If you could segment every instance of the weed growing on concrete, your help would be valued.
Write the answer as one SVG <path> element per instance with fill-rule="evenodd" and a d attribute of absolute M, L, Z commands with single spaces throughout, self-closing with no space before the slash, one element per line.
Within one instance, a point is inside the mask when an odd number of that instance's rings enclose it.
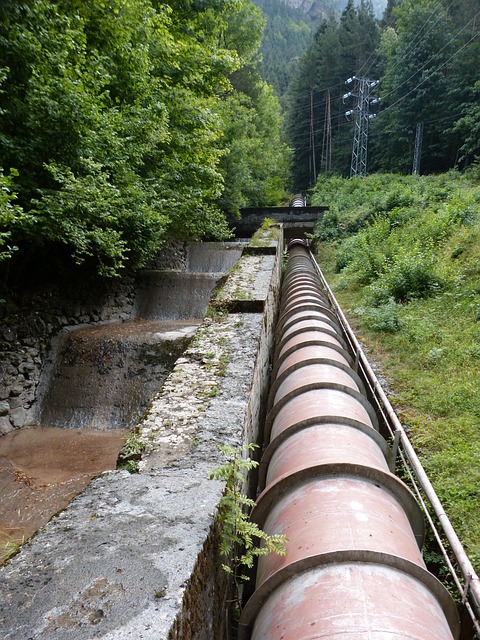
<path fill-rule="evenodd" d="M 263 220 L 260 228 L 263 230 L 267 230 L 271 228 L 272 227 L 277 226 L 277 222 L 274 219 L 266 217 Z"/>
<path fill-rule="evenodd" d="M 214 385 L 208 389 L 199 392 L 199 394 L 206 398 L 212 398 L 217 396 L 220 394 L 220 390 L 218 386 Z"/>
<path fill-rule="evenodd" d="M 117 469 L 127 470 L 131 473 L 138 473 L 139 469 L 139 462 L 145 449 L 146 442 L 141 439 L 139 430 L 137 428 L 128 435 L 122 448 L 118 456 L 117 463 Z"/>
<path fill-rule="evenodd" d="M 205 317 L 210 319 L 215 322 L 222 322 L 228 318 L 228 309 L 225 307 L 211 302 L 208 307 L 206 312 Z"/>
<path fill-rule="evenodd" d="M 271 242 L 278 239 L 279 231 L 279 227 L 276 221 L 270 218 L 265 218 L 262 223 L 259 229 L 255 233 L 250 242 L 250 246 L 255 247 L 259 247 L 268 245 Z"/>
<path fill-rule="evenodd" d="M 19 538 L 15 538 L 11 536 L 4 531 L 0 531 L 1 535 L 3 539 L 0 548 L 0 565 L 8 560 L 15 555 L 19 550 L 21 546 L 25 541 L 25 536 Z"/>
<path fill-rule="evenodd" d="M 230 558 L 230 563 L 221 565 L 225 571 L 233 575 L 235 579 L 248 580 L 248 576 L 242 572 L 252 568 L 255 558 L 272 552 L 282 555 L 287 555 L 285 546 L 288 540 L 285 535 L 270 535 L 259 528 L 257 524 L 250 520 L 247 511 L 255 506 L 255 502 L 244 494 L 242 490 L 245 483 L 247 472 L 256 467 L 259 463 L 249 457 L 245 457 L 245 453 L 254 449 L 258 446 L 252 443 L 236 448 L 229 445 L 223 445 L 219 448 L 226 458 L 225 462 L 212 471 L 210 478 L 225 481 L 225 490 L 219 504 L 219 519 L 221 527 L 221 536 L 220 551 L 221 555 Z"/>
<path fill-rule="evenodd" d="M 230 361 L 230 357 L 229 354 L 222 354 L 219 358 L 219 364 L 218 375 L 221 376 L 225 376 L 227 371 L 228 365 Z"/>

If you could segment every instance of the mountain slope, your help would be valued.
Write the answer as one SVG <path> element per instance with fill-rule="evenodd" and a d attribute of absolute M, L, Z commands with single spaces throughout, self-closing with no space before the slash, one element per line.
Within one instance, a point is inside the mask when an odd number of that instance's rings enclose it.
<path fill-rule="evenodd" d="M 274 87 L 276 93 L 281 99 L 291 79 L 296 73 L 298 59 L 305 53 L 313 35 L 321 22 L 333 14 L 340 16 L 348 0 L 253 0 L 254 4 L 262 10 L 267 20 L 260 52 L 262 57 L 261 72 L 263 78 Z M 380 19 L 387 4 L 387 0 L 372 0 L 376 17 Z M 361 0 L 355 0 L 355 4 L 359 4 Z"/>
<path fill-rule="evenodd" d="M 285 0 L 289 6 L 293 7 L 312 17 L 317 18 L 327 17 L 329 15 L 333 12 L 340 14 L 347 4 L 348 0 Z M 387 4 L 387 0 L 372 0 L 372 4 L 376 17 L 380 19 Z M 356 5 L 360 4 L 360 0 L 357 0 L 353 3 Z M 281 3 L 283 0 L 279 0 Z"/>

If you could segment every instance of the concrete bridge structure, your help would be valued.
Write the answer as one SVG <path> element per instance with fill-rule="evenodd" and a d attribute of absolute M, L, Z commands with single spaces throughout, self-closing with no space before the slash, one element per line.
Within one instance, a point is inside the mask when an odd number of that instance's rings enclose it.
<path fill-rule="evenodd" d="M 228 219 L 230 225 L 235 231 L 237 237 L 251 237 L 262 224 L 263 220 L 267 218 L 274 220 L 283 226 L 284 234 L 285 238 L 301 237 L 306 233 L 312 232 L 316 222 L 320 219 L 329 208 L 325 206 L 280 206 L 276 207 L 250 208 L 242 208 L 240 220 L 232 217 Z"/>

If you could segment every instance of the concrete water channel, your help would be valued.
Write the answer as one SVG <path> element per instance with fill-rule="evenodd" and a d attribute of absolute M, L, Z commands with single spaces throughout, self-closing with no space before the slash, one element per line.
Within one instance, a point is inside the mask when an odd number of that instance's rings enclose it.
<path fill-rule="evenodd" d="M 19 542 L 31 536 L 88 484 L 92 477 L 117 467 L 117 457 L 127 435 L 158 390 L 179 356 L 185 349 L 202 320 L 214 287 L 242 254 L 239 245 L 208 243 L 200 251 L 194 245 L 188 246 L 185 270 L 149 270 L 141 274 L 133 318 L 127 321 L 65 328 L 53 341 L 49 357 L 44 364 L 36 397 L 36 424 L 27 429 L 16 430 L 0 438 L 0 472 L 2 500 L 0 506 L 0 539 L 5 555 Z"/>
<path fill-rule="evenodd" d="M 38 387 L 38 426 L 15 431 L 0 439 L 2 494 L 1 524 L 15 535 L 30 537 L 0 570 L 0 637 L 13 640 L 116 638 L 228 638 L 230 624 L 226 574 L 221 570 L 215 521 L 216 507 L 224 486 L 210 479 L 211 470 L 223 461 L 217 445 L 257 441 L 264 408 L 282 258 L 281 228 L 276 227 L 254 243 L 191 247 L 186 273 L 148 271 L 139 290 L 133 318 L 127 322 L 67 329 L 58 336 Z M 135 427 L 135 442 L 142 451 L 138 474 L 115 468 L 117 455 L 127 432 Z M 210 299 L 212 312 L 203 317 Z"/>
<path fill-rule="evenodd" d="M 151 356 L 157 339 L 150 323 L 178 321 L 161 318 L 155 301 L 162 296 L 178 299 L 179 281 L 148 272 L 136 304 L 137 314 L 145 317 L 120 326 L 79 328 L 61 335 L 39 390 L 39 416 L 59 431 L 70 434 L 72 451 L 81 450 L 80 438 L 97 425 L 96 434 L 107 435 L 134 427 L 134 444 L 139 449 L 138 473 L 117 469 L 93 472 L 81 492 L 53 517 L 0 570 L 0 637 L 10 640 L 90 640 L 157 639 L 234 640 L 231 581 L 221 566 L 218 504 L 224 489 L 223 482 L 211 480 L 211 472 L 224 460 L 218 446 L 262 442 L 276 411 L 274 403 L 267 419 L 268 397 L 275 327 L 278 313 L 284 242 L 282 226 L 260 232 L 249 244 L 242 244 L 225 278 L 212 278 L 219 287 L 208 295 L 209 313 L 193 322 L 189 341 L 167 371 L 155 367 L 159 358 Z M 335 313 L 352 348 L 352 381 L 360 370 L 377 417 L 388 415 L 388 449 L 384 467 L 406 452 L 420 480 L 415 454 L 339 308 Z M 297 609 L 292 594 L 275 594 L 275 588 L 262 583 L 260 565 L 258 588 L 246 586 L 240 633 L 249 634 L 260 604 L 277 599 L 283 616 L 286 602 L 295 606 L 285 619 L 285 629 L 308 618 Z M 288 407 L 305 393 L 346 393 L 348 385 L 303 381 L 302 393 L 289 394 L 277 404 L 280 412 L 310 428 L 309 420 Z M 478 578 L 456 548 L 455 553 L 466 586 L 458 591 L 477 609 Z M 305 601 L 305 566 L 294 560 L 303 543 L 292 534 L 286 558 L 301 570 L 296 583 L 301 601 Z M 38 447 L 51 474 L 56 466 L 44 425 Z M 307 505 L 307 514 L 297 517 L 317 545 L 324 522 L 311 527 L 312 505 Z M 114 447 L 87 439 L 89 456 L 102 460 Z M 277 639 L 279 623 L 276 613 L 271 620 L 274 627 L 266 634 L 255 626 L 254 637 Z M 23 462 L 25 471 L 17 470 L 17 482 L 33 476 L 34 465 Z M 352 594 L 342 602 L 333 598 L 331 607 L 339 605 L 349 617 Z M 453 638 L 472 639 L 471 625 L 458 637 L 456 608 Z M 417 620 L 423 621 L 425 599 L 416 599 Z M 437 637 L 429 625 L 424 635 L 407 632 L 409 638 Z M 328 541 L 338 544 L 336 529 L 324 528 Z M 393 618 L 397 615 L 396 592 L 388 600 Z M 367 523 L 368 517 L 357 518 L 359 502 L 349 504 L 357 521 Z M 386 638 L 381 614 L 374 635 Z M 319 612 L 314 602 L 308 605 L 315 624 Z M 363 611 L 367 590 L 358 590 L 360 607 Z M 453 550 L 455 541 L 442 520 L 442 525 Z M 302 445 L 299 460 L 311 459 L 301 451 L 314 446 Z M 77 385 L 77 370 L 89 384 Z M 340 571 L 336 585 L 342 587 L 346 575 Z M 319 623 L 315 637 L 324 636 L 325 627 Z M 302 291 L 310 314 L 312 303 L 308 294 Z M 351 526 L 345 535 L 358 535 L 357 527 Z M 29 439 L 26 430 L 11 437 Z M 254 617 L 245 621 L 245 613 L 254 608 Z M 338 451 L 336 439 L 326 454 Z M 325 448 L 319 447 L 314 455 L 325 456 Z M 358 626 L 348 624 L 349 632 L 358 633 Z M 158 382 L 159 390 L 149 387 L 149 380 Z M 314 555 L 332 560 L 330 552 Z M 398 624 L 394 621 L 392 634 L 398 636 Z M 186 325 L 179 324 L 174 331 L 182 333 Z M 349 441 L 348 445 L 354 456 L 359 454 Z M 382 470 L 385 477 L 392 475 L 389 467 Z M 413 618 L 408 606 L 404 620 Z M 297 377 L 296 365 L 287 374 Z M 323 402 L 312 407 L 324 412 Z M 382 607 L 384 592 L 377 594 Z M 150 353 L 145 361 L 137 354 Z M 403 555 L 398 569 L 405 569 Z M 360 637 L 374 637 L 370 630 Z M 297 640 L 295 631 L 287 638 Z M 325 615 L 331 619 L 330 605 Z"/>

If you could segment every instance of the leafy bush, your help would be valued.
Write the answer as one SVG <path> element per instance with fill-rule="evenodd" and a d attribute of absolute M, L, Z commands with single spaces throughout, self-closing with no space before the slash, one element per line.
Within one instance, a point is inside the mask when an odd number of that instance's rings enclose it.
<path fill-rule="evenodd" d="M 21 229 L 28 225 L 31 217 L 23 211 L 22 207 L 14 203 L 17 197 L 17 195 L 13 189 L 13 180 L 19 173 L 15 170 L 10 168 L 10 175 L 4 175 L 3 171 L 0 167 L 0 262 L 4 261 L 10 258 L 18 249 L 14 241 L 13 235 L 15 230 Z"/>
<path fill-rule="evenodd" d="M 398 302 L 405 302 L 415 298 L 424 298 L 439 292 L 446 283 L 437 270 L 437 261 L 433 252 L 423 251 L 416 247 L 407 249 L 395 257 L 394 261 L 384 268 L 383 273 L 378 277 L 377 281 L 369 286 L 369 292 L 373 300 L 378 304 L 383 304 L 391 298 Z"/>
<path fill-rule="evenodd" d="M 362 318 L 363 324 L 369 329 L 375 332 L 395 333 L 401 329 L 401 323 L 398 306 L 394 299 L 390 298 L 387 303 L 374 307 L 359 307 L 355 309 L 355 313 Z"/>
<path fill-rule="evenodd" d="M 371 282 L 377 278 L 381 272 L 387 256 L 385 252 L 390 233 L 390 223 L 387 218 L 378 217 L 375 221 L 357 234 L 344 242 L 337 258 L 337 271 L 344 270 L 347 278 L 351 276 L 357 283 L 364 285 Z"/>
<path fill-rule="evenodd" d="M 416 193 L 417 185 L 409 184 L 407 177 L 390 174 L 375 174 L 365 179 L 361 178 L 354 178 L 347 180 L 337 177 L 319 180 L 312 194 L 312 204 L 329 206 L 331 212 L 338 214 L 338 223 L 344 234 L 356 233 L 374 220 L 380 214 L 382 215 L 396 209 L 405 209 L 418 199 Z"/>
<path fill-rule="evenodd" d="M 317 225 L 315 235 L 325 242 L 334 239 L 339 241 L 333 257 L 336 273 L 341 273 L 343 283 L 361 287 L 368 286 L 368 300 L 375 306 L 386 304 L 390 298 L 399 302 L 430 296 L 442 290 L 449 281 L 447 265 L 440 268 L 438 258 L 453 234 L 460 238 L 459 231 L 464 225 L 470 225 L 459 244 L 451 249 L 452 259 L 462 254 L 472 237 L 478 215 L 477 195 L 475 189 L 463 189 L 463 183 L 472 179 L 453 173 L 444 176 L 421 178 L 417 176 L 405 177 L 381 175 L 367 177 L 360 184 L 358 179 L 346 181 L 343 191 L 339 179 L 322 182 L 322 187 L 336 202 L 333 210 L 323 223 Z M 360 227 L 355 233 L 351 233 L 352 214 Z M 357 202 L 360 193 L 362 203 Z M 354 207 L 354 213 L 348 207 Z"/>
<path fill-rule="evenodd" d="M 333 210 L 329 211 L 326 211 L 315 227 L 315 235 L 322 241 L 329 241 L 338 239 L 345 233 L 339 223 L 339 216 L 337 212 Z"/>

